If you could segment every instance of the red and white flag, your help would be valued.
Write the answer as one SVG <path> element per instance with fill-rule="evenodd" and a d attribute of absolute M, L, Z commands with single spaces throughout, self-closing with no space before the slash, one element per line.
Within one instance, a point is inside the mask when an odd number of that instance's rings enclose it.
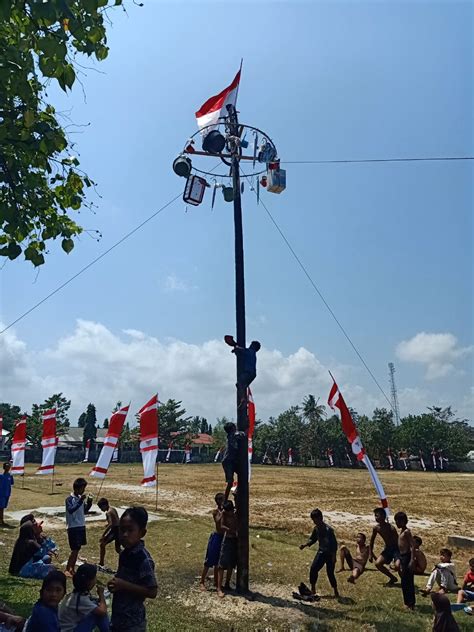
<path fill-rule="evenodd" d="M 85 452 L 83 461 L 84 463 L 89 461 L 89 456 L 91 444 L 91 438 L 87 439 L 85 447 Z"/>
<path fill-rule="evenodd" d="M 4 417 L 0 416 L 0 440 L 1 440 L 3 433 L 3 418 Z"/>
<path fill-rule="evenodd" d="M 185 455 L 185 463 L 191 463 L 191 451 L 192 453 L 191 446 L 188 444 L 186 444 L 184 449 Z"/>
<path fill-rule="evenodd" d="M 200 108 L 195 114 L 198 126 L 201 130 L 205 127 L 211 125 L 217 126 L 220 117 L 227 116 L 228 114 L 226 107 L 229 104 L 236 105 L 236 102 L 241 74 L 241 70 L 239 70 L 231 84 L 218 94 L 209 98 Z M 206 135 L 212 128 L 208 127 L 205 131 Z"/>
<path fill-rule="evenodd" d="M 54 474 L 54 469 L 55 457 L 58 443 L 58 439 L 56 433 L 56 409 L 54 408 L 44 412 L 42 417 L 43 419 L 43 431 L 41 444 L 43 449 L 42 458 L 42 464 L 35 473 L 38 475 Z"/>
<path fill-rule="evenodd" d="M 293 452 L 292 448 L 289 448 L 288 451 L 288 465 L 290 465 L 290 467 L 293 463 Z"/>
<path fill-rule="evenodd" d="M 222 452 L 223 448 L 219 448 L 216 453 L 214 458 L 214 462 L 218 462 L 219 459 Z"/>
<path fill-rule="evenodd" d="M 156 394 L 139 410 L 140 422 L 140 450 L 142 458 L 144 473 L 144 477 L 141 483 L 142 486 L 151 487 L 156 486 L 156 464 L 158 452 L 158 395 Z"/>
<path fill-rule="evenodd" d="M 168 446 L 168 450 L 166 455 L 165 462 L 167 462 L 168 463 L 170 461 L 172 448 L 173 447 L 173 443 L 171 441 Z"/>
<path fill-rule="evenodd" d="M 11 447 L 12 462 L 11 474 L 24 475 L 25 445 L 26 447 L 26 416 L 23 417 L 15 422 L 15 427 Z"/>
<path fill-rule="evenodd" d="M 363 462 L 367 469 L 381 501 L 382 506 L 388 515 L 389 512 L 388 503 L 383 487 L 373 466 L 363 446 L 356 426 L 336 383 L 333 377 L 333 385 L 330 391 L 328 401 L 328 405 L 334 410 L 339 409 L 343 430 L 352 448 L 352 450 L 358 460 Z"/>
<path fill-rule="evenodd" d="M 247 411 L 249 427 L 248 428 L 248 459 L 249 463 L 248 470 L 248 479 L 250 482 L 251 476 L 251 466 L 253 455 L 253 437 L 255 429 L 256 415 L 256 409 L 251 390 L 248 387 L 247 392 Z"/>
<path fill-rule="evenodd" d="M 112 414 L 103 446 L 96 464 L 90 472 L 90 476 L 102 479 L 106 476 L 111 461 L 112 461 L 118 445 L 120 435 L 124 425 L 130 405 L 127 405 Z"/>

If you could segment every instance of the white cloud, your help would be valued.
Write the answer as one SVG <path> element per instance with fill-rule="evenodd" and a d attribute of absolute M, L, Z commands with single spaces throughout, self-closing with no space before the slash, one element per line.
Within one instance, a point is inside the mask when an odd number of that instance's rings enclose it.
<path fill-rule="evenodd" d="M 212 424 L 219 416 L 235 417 L 235 358 L 223 341 L 211 340 L 199 345 L 177 340 L 161 340 L 138 330 L 128 329 L 117 335 L 101 323 L 78 320 L 73 331 L 60 339 L 51 347 L 34 352 L 11 330 L 0 338 L 0 400 L 18 404 L 28 411 L 33 403 L 42 401 L 53 393 L 62 391 L 72 402 L 70 417 L 73 424 L 90 401 L 96 404 L 100 422 L 108 415 L 117 400 L 124 402 L 132 401 L 132 411 L 136 411 L 157 390 L 162 401 L 173 398 L 182 400 L 189 414 L 205 416 Z M 331 382 L 327 369 L 313 353 L 302 347 L 289 355 L 263 347 L 258 354 L 258 376 L 253 388 L 258 416 L 265 420 L 302 401 L 311 392 L 325 405 Z M 372 394 L 357 383 L 360 369 L 349 365 L 335 366 L 336 375 L 347 403 L 361 413 L 370 414 L 375 407 L 387 407 L 387 402 L 374 388 Z M 399 391 L 401 414 L 418 413 L 439 399 L 425 390 L 413 388 Z M 466 411 L 469 404 L 466 397 Z"/>
<path fill-rule="evenodd" d="M 431 380 L 445 376 L 455 370 L 455 361 L 467 355 L 472 352 L 473 347 L 459 347 L 457 338 L 452 333 L 432 333 L 420 332 L 410 339 L 399 343 L 396 349 L 397 356 L 403 361 L 421 364 L 426 367 L 426 379 Z"/>
<path fill-rule="evenodd" d="M 173 274 L 166 276 L 164 284 L 164 289 L 169 292 L 186 292 L 198 289 L 197 286 L 191 285 L 187 282 Z"/>

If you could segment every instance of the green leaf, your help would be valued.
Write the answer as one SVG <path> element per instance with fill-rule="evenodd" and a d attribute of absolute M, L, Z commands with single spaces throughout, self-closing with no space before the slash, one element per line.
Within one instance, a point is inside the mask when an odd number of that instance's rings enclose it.
<path fill-rule="evenodd" d="M 34 265 L 36 267 L 40 265 L 44 264 L 44 257 L 38 250 L 38 244 L 28 246 L 24 253 L 25 260 L 31 261 Z"/>
<path fill-rule="evenodd" d="M 47 77 L 59 77 L 62 73 L 62 65 L 54 58 L 43 55 L 39 59 L 39 66 L 42 73 Z"/>
<path fill-rule="evenodd" d="M 66 86 L 71 89 L 76 77 L 75 72 L 71 64 L 68 64 L 64 69 L 62 76 L 63 79 Z"/>
<path fill-rule="evenodd" d="M 33 111 L 31 110 L 26 110 L 24 114 L 24 116 L 25 126 L 29 128 L 30 127 L 34 124 L 35 120 L 35 115 Z"/>
<path fill-rule="evenodd" d="M 98 46 L 95 52 L 96 57 L 98 61 L 101 61 L 107 58 L 108 54 L 108 47 L 104 46 L 100 45 L 102 46 Z"/>
<path fill-rule="evenodd" d="M 63 239 L 61 244 L 64 251 L 69 254 L 72 250 L 74 247 L 74 241 L 71 239 Z"/>
<path fill-rule="evenodd" d="M 7 21 L 9 21 L 11 13 L 11 0 L 0 0 L 0 20 Z"/>
<path fill-rule="evenodd" d="M 11 261 L 15 259 L 20 255 L 22 251 L 21 247 L 17 244 L 13 242 L 10 242 L 7 247 L 8 257 Z"/>

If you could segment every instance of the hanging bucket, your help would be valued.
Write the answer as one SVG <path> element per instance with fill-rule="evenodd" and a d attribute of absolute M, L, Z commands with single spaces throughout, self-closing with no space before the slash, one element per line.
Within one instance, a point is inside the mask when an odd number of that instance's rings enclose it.
<path fill-rule="evenodd" d="M 217 130 L 213 130 L 207 134 L 203 140 L 202 147 L 204 151 L 213 154 L 217 154 L 221 153 L 225 146 L 225 139 L 223 135 Z"/>
<path fill-rule="evenodd" d="M 223 187 L 223 196 L 225 201 L 228 202 L 233 202 L 234 198 L 234 196 L 233 187 Z"/>

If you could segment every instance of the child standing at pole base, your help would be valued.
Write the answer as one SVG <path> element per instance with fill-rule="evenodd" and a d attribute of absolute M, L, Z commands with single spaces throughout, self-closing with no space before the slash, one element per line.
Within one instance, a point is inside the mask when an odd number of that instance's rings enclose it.
<path fill-rule="evenodd" d="M 224 429 L 227 435 L 227 443 L 222 461 L 222 465 L 224 470 L 226 483 L 225 500 L 228 499 L 234 480 L 234 474 L 236 474 L 238 470 L 238 458 L 240 445 L 240 441 L 244 440 L 246 437 L 245 433 L 237 430 L 235 423 L 231 422 L 227 422 L 224 426 Z"/>
<path fill-rule="evenodd" d="M 326 524 L 323 520 L 323 515 L 320 509 L 315 509 L 311 512 L 310 516 L 315 526 L 309 539 L 306 543 L 300 545 L 300 550 L 309 547 L 318 542 L 318 550 L 311 566 L 310 571 L 311 594 L 316 595 L 316 585 L 318 578 L 319 572 L 325 565 L 328 579 L 334 591 L 335 597 L 339 597 L 337 582 L 334 573 L 337 550 L 337 540 L 333 528 Z"/>
<path fill-rule="evenodd" d="M 217 582 L 217 592 L 219 597 L 223 598 L 225 594 L 223 591 L 223 582 L 224 570 L 227 570 L 227 580 L 224 588 L 230 588 L 230 581 L 233 570 L 237 564 L 237 547 L 238 543 L 237 539 L 238 535 L 237 530 L 237 521 L 233 501 L 226 500 L 223 504 L 223 511 L 221 521 L 221 528 L 224 534 L 219 560 L 219 564 Z"/>
<path fill-rule="evenodd" d="M 84 478 L 77 478 L 73 484 L 73 491 L 65 501 L 66 511 L 66 520 L 68 535 L 68 539 L 71 552 L 66 565 L 66 574 L 73 575 L 75 571 L 75 567 L 78 555 L 81 547 L 87 544 L 85 520 L 85 515 L 90 509 L 92 505 L 92 497 L 85 494 L 87 482 Z"/>
<path fill-rule="evenodd" d="M 215 525 L 215 530 L 209 537 L 205 560 L 200 582 L 200 589 L 204 591 L 206 590 L 205 581 L 210 567 L 214 567 L 214 583 L 217 588 L 218 567 L 220 552 L 224 535 L 224 532 L 221 525 L 223 506 L 225 498 L 223 493 L 216 493 L 215 498 L 216 507 L 213 511 L 212 514 Z"/>

